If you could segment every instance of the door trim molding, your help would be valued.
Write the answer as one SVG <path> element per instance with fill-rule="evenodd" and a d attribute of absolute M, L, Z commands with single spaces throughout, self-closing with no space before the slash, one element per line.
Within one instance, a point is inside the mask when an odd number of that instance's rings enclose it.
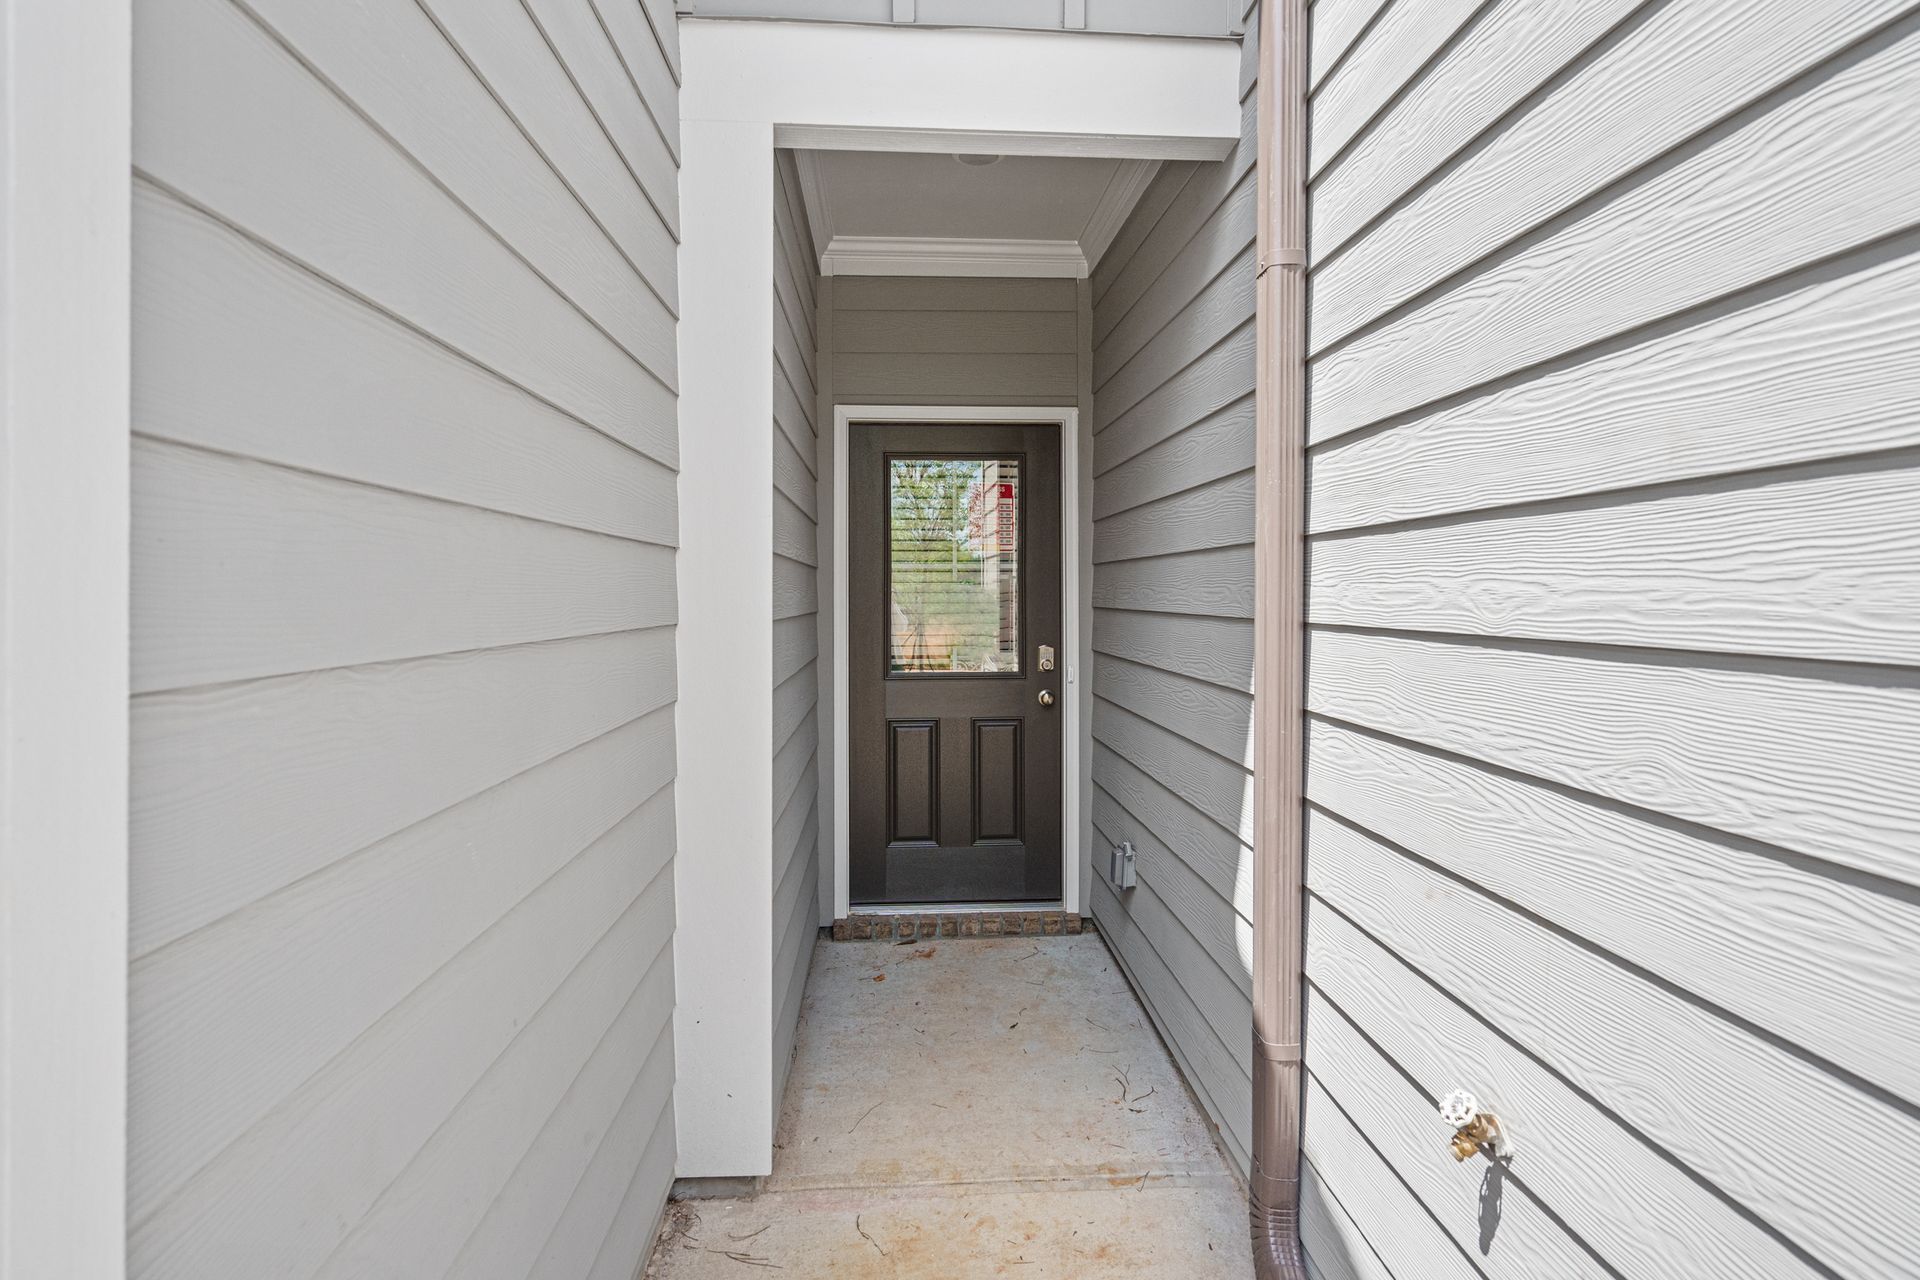
<path fill-rule="evenodd" d="M 833 684 L 832 737 L 834 826 L 832 860 L 834 914 L 837 920 L 850 915 L 850 818 L 851 814 L 849 656 L 849 444 L 852 430 L 860 426 L 904 423 L 956 426 L 993 426 L 1027 424 L 1058 427 L 1061 434 L 1062 517 L 1062 649 L 1066 658 L 1061 711 L 1068 727 L 1062 741 L 1062 903 L 1078 903 L 1081 888 L 1080 767 L 1085 732 L 1081 720 L 1082 694 L 1087 679 L 1078 605 L 1083 569 L 1079 519 L 1079 411 L 1077 407 L 1007 407 L 904 405 L 836 405 L 834 411 L 834 462 L 831 601 Z"/>

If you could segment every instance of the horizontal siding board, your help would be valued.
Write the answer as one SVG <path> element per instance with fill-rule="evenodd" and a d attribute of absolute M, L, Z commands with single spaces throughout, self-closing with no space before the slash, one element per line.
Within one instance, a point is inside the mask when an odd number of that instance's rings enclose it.
<path fill-rule="evenodd" d="M 671 839 L 653 834 L 650 811 L 632 816 L 566 865 L 329 1062 L 169 1199 L 135 1222 L 129 1238 L 129 1272 L 154 1278 L 311 1273 L 450 1115 L 487 1068 L 593 952 L 660 943 L 672 927 Z M 631 974 L 644 955 L 634 955 L 623 967 Z"/>
<path fill-rule="evenodd" d="M 773 617 L 776 621 L 796 616 L 816 613 L 818 609 L 816 578 L 813 566 L 775 555 L 772 568 L 773 590 Z"/>
<path fill-rule="evenodd" d="M 625 347 L 672 380 L 672 367 L 662 370 L 653 357 L 671 358 L 673 337 L 673 277 L 648 278 L 624 257 L 419 5 L 371 5 L 337 9 L 288 0 L 243 0 L 249 8 L 462 203 Z M 671 173 L 660 189 L 672 190 Z"/>
<path fill-rule="evenodd" d="M 134 428 L 142 434 L 485 508 L 666 545 L 677 541 L 677 490 L 671 465 L 678 451 L 668 421 L 664 436 L 635 423 L 616 437 L 601 433 L 206 216 L 149 185 L 135 185 L 134 322 L 141 339 L 133 406 Z M 378 376 L 343 376 L 343 370 L 379 370 Z"/>
<path fill-rule="evenodd" d="M 834 340 L 836 350 L 843 354 L 890 353 L 923 354 L 1046 354 L 1073 355 L 1076 350 L 1076 325 L 1073 313 L 1060 311 L 1010 311 L 985 324 L 971 313 L 922 310 L 844 310 L 835 317 Z"/>
<path fill-rule="evenodd" d="M 1250 691 L 1253 647 L 1252 620 L 1104 610 L 1097 610 L 1093 646 L 1097 653 L 1108 654 L 1235 690 Z"/>
<path fill-rule="evenodd" d="M 1093 512 L 1096 522 L 1189 488 L 1217 480 L 1250 467 L 1254 459 L 1254 406 L 1250 395 L 1192 424 L 1181 427 L 1165 438 L 1119 464 L 1099 472 L 1095 487 Z"/>
<path fill-rule="evenodd" d="M 773 691 L 772 740 L 777 749 L 788 740 L 817 702 L 817 674 L 813 663 L 809 663 L 797 672 L 776 684 Z M 796 623 L 804 619 L 794 619 Z"/>
<path fill-rule="evenodd" d="M 1920 665 L 1920 520 L 1920 467 L 1908 460 L 1882 469 L 1828 468 L 1734 488 L 1722 483 L 1695 485 L 1626 502 L 1580 500 L 1496 517 L 1315 540 L 1307 553 L 1313 586 L 1310 616 L 1316 623 Z M 1191 515 L 1199 537 L 1208 526 Z"/>
<path fill-rule="evenodd" d="M 669 231 L 678 238 L 679 218 L 676 192 L 678 162 L 635 89 L 591 3 L 580 0 L 524 0 L 550 46 L 566 66 L 578 96 L 585 102 Z"/>
<path fill-rule="evenodd" d="M 1253 704 L 1251 696 L 1149 666 L 1096 654 L 1093 675 L 1100 696 L 1230 761 L 1248 761 Z"/>
<path fill-rule="evenodd" d="M 677 242 L 659 208 L 677 203 L 677 189 L 644 191 L 576 89 L 567 68 L 551 52 L 534 18 L 518 0 L 416 0 L 427 7 L 438 24 L 613 239 L 649 279 L 668 282 L 660 292 L 677 311 Z"/>
<path fill-rule="evenodd" d="M 813 775 L 818 742 L 817 717 L 811 708 L 792 733 L 779 745 L 773 756 L 771 780 L 775 812 L 782 811 L 797 789 Z"/>
<path fill-rule="evenodd" d="M 1350 826 L 1313 814 L 1309 819 L 1312 891 L 1402 956 L 1418 956 L 1422 974 L 1589 1098 L 1603 1099 L 1617 1111 L 1618 1124 L 1645 1142 L 1648 1154 L 1609 1159 L 1603 1143 L 1584 1145 L 1582 1164 L 1611 1166 L 1612 1175 L 1669 1155 L 1734 1203 L 1707 1196 L 1676 1169 L 1655 1177 L 1612 1178 L 1616 1187 L 1661 1200 L 1696 1223 L 1673 1222 L 1671 1233 L 1715 1252 L 1722 1274 L 1814 1274 L 1737 1216 L 1743 1209 L 1777 1228 L 1803 1250 L 1845 1274 L 1892 1275 L 1920 1252 L 1920 1227 L 1901 1211 L 1920 1173 L 1920 1119 L 1898 1107 L 1870 1098 L 1804 1058 L 1759 1038 L 1387 848 Z M 1687 1275 L 1711 1275 L 1714 1265 L 1690 1260 L 1667 1240 L 1643 1241 L 1638 1227 L 1608 1228 L 1596 1222 L 1585 1234 L 1625 1271 L 1634 1252 L 1662 1248 Z M 1820 1117 L 1825 1140 L 1787 1166 L 1772 1158 L 1782 1097 Z M 1512 1098 L 1514 1130 L 1561 1131 L 1548 1115 L 1527 1116 L 1525 1099 Z M 1329 950 L 1363 936 L 1340 920 L 1319 919 Z M 1556 1204 L 1607 1200 L 1601 1188 L 1568 1188 L 1553 1197 Z M 1387 972 L 1367 946 L 1341 964 Z M 1529 1184 L 1547 1189 L 1540 1161 L 1528 1153 Z M 1506 1088 L 1518 1075 L 1490 1061 L 1484 1069 Z M 1612 1215 L 1625 1224 L 1646 1219 L 1630 1201 Z M 1430 1017 L 1408 1029 L 1416 1036 L 1446 1030 Z M 1434 1011 L 1449 1008 L 1420 988 L 1418 1003 Z M 1441 1060 L 1430 1080 L 1467 1068 Z M 1502 940 L 1497 960 L 1483 943 L 1490 936 Z"/>
<path fill-rule="evenodd" d="M 1096 574 L 1093 591 L 1094 607 L 1246 618 L 1253 617 L 1253 555 L 1251 547 L 1232 547 L 1156 558 L 1112 563 Z"/>
<path fill-rule="evenodd" d="M 134 516 L 144 533 L 134 546 L 134 689 L 146 691 L 660 625 L 674 619 L 673 556 L 671 550 L 379 490 L 177 446 L 136 442 Z"/>
<path fill-rule="evenodd" d="M 786 681 L 797 672 L 815 661 L 818 650 L 816 625 L 807 617 L 801 616 L 776 622 L 773 628 L 773 666 L 772 677 L 776 686 Z"/>
<path fill-rule="evenodd" d="M 1116 273 L 1096 309 L 1093 338 L 1096 349 L 1106 346 L 1128 316 L 1196 238 L 1226 236 L 1230 241 L 1253 232 L 1242 211 L 1236 218 L 1232 210 L 1246 210 L 1247 175 L 1252 171 L 1257 153 L 1256 104 L 1251 96 L 1242 106 L 1241 131 L 1233 152 L 1221 161 L 1198 164 L 1123 266 L 1116 265 Z M 1221 226 L 1209 231 L 1209 224 L 1217 221 Z"/>
<path fill-rule="evenodd" d="M 642 1146 L 635 1140 L 641 1154 L 634 1164 L 626 1193 L 614 1210 L 613 1217 L 588 1274 L 589 1280 L 629 1280 L 650 1258 L 658 1224 L 662 1221 L 673 1178 L 675 1143 L 672 1109 L 670 1104 L 656 1113 L 653 1130 Z"/>
<path fill-rule="evenodd" d="M 1419 4 L 1389 3 L 1349 51 L 1339 67 L 1313 84 L 1308 123 L 1309 176 L 1317 175 L 1331 159 L 1343 152 L 1399 92 L 1484 6 L 1484 0 L 1424 0 Z"/>
<path fill-rule="evenodd" d="M 385 1271 L 421 1275 L 445 1274 L 471 1229 L 582 1074 L 611 1040 L 629 1064 L 643 1062 L 657 1083 L 666 1073 L 664 1062 L 647 1060 L 672 1012 L 671 947 L 663 935 L 641 941 L 620 957 L 635 966 L 632 972 L 582 965 L 529 1026 L 489 1068 L 460 1106 L 314 1274 L 316 1280 L 349 1280 Z M 634 1078 L 626 1076 L 601 1087 L 621 1098 Z"/>
<path fill-rule="evenodd" d="M 1693 0 L 1658 7 L 1566 77 L 1454 167 L 1443 172 L 1317 274 L 1312 321 L 1314 350 L 1325 349 L 1388 310 L 1630 175 L 1912 8 L 1911 0 L 1861 0 L 1831 12 L 1786 0 L 1753 0 L 1736 6 Z M 1733 168 L 1721 171 L 1708 153 L 1658 171 L 1643 202 L 1635 192 L 1619 198 L 1635 217 L 1664 205 L 1663 236 L 1699 268 L 1739 268 L 1738 228 L 1714 226 L 1714 218 L 1741 216 L 1735 189 L 1716 194 L 1722 180 L 1748 188 L 1749 202 L 1820 200 L 1819 186 L 1848 186 L 1847 136 L 1862 139 L 1861 111 L 1890 124 L 1891 98 L 1912 96 L 1914 71 L 1889 64 L 1889 77 L 1877 89 L 1872 74 L 1843 89 L 1814 84 L 1775 106 L 1782 129 L 1760 122 L 1751 152 L 1733 137 L 1706 148 L 1733 158 Z M 1837 150 L 1796 153 L 1793 134 L 1805 128 Z M 1912 191 L 1895 184 L 1880 199 L 1914 212 Z M 1830 208 L 1842 227 L 1859 217 L 1838 192 Z M 1664 259 L 1656 239 L 1640 283 L 1648 285 Z M 1696 214 L 1682 197 L 1697 186 L 1709 202 Z M 1753 227 L 1762 232 L 1768 216 L 1755 207 Z M 1822 216 L 1809 207 L 1788 217 Z"/>
<path fill-rule="evenodd" d="M 1471 1258 L 1481 1280 L 1615 1280 L 1619 1274 L 1597 1259 L 1553 1217 L 1556 1206 L 1544 1204 L 1530 1183 L 1503 1176 L 1494 1235 L 1481 1247 L 1481 1205 L 1488 1175 L 1485 1160 L 1457 1164 L 1446 1151 L 1447 1132 L 1435 1115 L 1436 1097 L 1425 1082 L 1415 1083 L 1369 1039 L 1364 1030 L 1310 981 L 1306 993 L 1306 1023 L 1311 1041 L 1307 1108 L 1308 1158 L 1333 1162 L 1333 1140 L 1323 1152 L 1313 1128 L 1334 1107 L 1387 1167 L 1388 1176 L 1409 1188 L 1461 1255 Z M 1379 1248 L 1410 1255 L 1417 1244 L 1432 1245 L 1432 1235 L 1411 1222 L 1370 1218 L 1364 1223 Z M 1497 1111 L 1504 1098 L 1478 1083 L 1484 1076 L 1472 1073 L 1478 1095 Z M 1317 921 L 1330 913 L 1316 903 L 1309 910 L 1308 944 L 1314 947 Z M 1424 1280 L 1425 1270 L 1411 1273 Z"/>
<path fill-rule="evenodd" d="M 1102 474 L 1178 431 L 1245 400 L 1254 387 L 1255 326 L 1250 320 L 1224 340 L 1208 350 L 1127 411 L 1108 418 L 1100 400 L 1095 399 L 1095 471 Z"/>
<path fill-rule="evenodd" d="M 672 327 L 663 325 L 651 349 L 630 353 L 598 328 L 367 121 L 226 0 L 157 0 L 136 49 L 143 67 L 134 158 L 139 170 L 543 397 L 605 430 L 633 418 L 661 424 L 673 421 L 676 362 Z M 290 133 L 306 141 L 297 150 L 284 145 Z"/>
<path fill-rule="evenodd" d="M 1249 842 L 1252 829 L 1250 771 L 1246 765 L 1208 751 L 1171 729 L 1130 711 L 1103 697 L 1095 704 L 1093 734 L 1096 745 L 1107 747 L 1153 778 L 1227 832 Z"/>
<path fill-rule="evenodd" d="M 772 472 L 775 490 L 788 498 L 811 518 L 817 520 L 818 512 L 817 484 L 812 470 L 813 460 L 795 445 L 788 433 L 776 426 L 773 430 L 772 456 Z"/>
<path fill-rule="evenodd" d="M 625 3 L 620 0 L 589 0 L 593 11 L 614 46 L 622 66 L 652 122 L 677 160 L 680 152 L 677 73 L 649 22 L 644 3 Z"/>
<path fill-rule="evenodd" d="M 1316 1078 L 1306 1080 L 1303 1137 L 1301 1233 L 1303 1244 L 1325 1274 L 1368 1280 L 1482 1280 L 1459 1245 L 1447 1236 L 1427 1208 L 1397 1175 Z"/>
<path fill-rule="evenodd" d="M 1117 355 L 1113 375 L 1099 389 L 1104 409 L 1118 416 L 1243 325 L 1254 315 L 1253 299 L 1256 262 L 1249 235 L 1246 248 L 1181 309 L 1177 320 L 1161 329 L 1123 362 Z"/>
<path fill-rule="evenodd" d="M 632 836 L 654 844 L 671 839 L 672 717 L 663 711 L 635 722 L 380 841 L 358 858 L 346 859 L 134 964 L 135 1008 L 129 1033 L 138 1074 L 129 1098 L 139 1118 L 128 1147 L 139 1217 L 264 1118 L 274 1106 L 572 858 L 626 819 L 644 796 L 648 814 L 628 825 Z"/>
<path fill-rule="evenodd" d="M 1095 790 L 1093 832 L 1097 848 L 1110 848 L 1129 838 L 1136 847 L 1137 886 L 1144 885 L 1161 908 L 1208 957 L 1241 996 L 1251 1001 L 1252 924 L 1235 910 L 1222 910 L 1222 901 L 1189 865 L 1159 841 L 1151 831 L 1132 819 L 1103 793 Z M 1113 834 L 1120 831 L 1129 831 L 1128 837 Z"/>
<path fill-rule="evenodd" d="M 1920 1067 L 1906 1047 L 1920 1042 L 1920 905 L 1853 878 L 1829 876 L 1816 864 L 1435 752 L 1325 722 L 1310 724 L 1308 795 L 1315 803 L 1591 945 L 1911 1102 L 1920 1102 Z M 1359 918 L 1367 913 L 1330 881 L 1324 889 Z"/>
<path fill-rule="evenodd" d="M 1613 1041 L 1618 1074 L 1606 1071 L 1598 1098 L 1546 1069 L 1538 1059 L 1488 1029 L 1434 984 L 1441 975 L 1420 975 L 1334 912 L 1315 909 L 1309 931 L 1309 965 L 1314 987 L 1339 1004 L 1428 1096 L 1436 1096 L 1462 1080 L 1486 1081 L 1478 1096 L 1518 1134 L 1555 1135 L 1516 1156 L 1514 1174 L 1621 1275 L 1650 1275 L 1668 1272 L 1694 1277 L 1812 1277 L 1822 1272 L 1724 1197 L 1710 1179 L 1728 1170 L 1708 1167 L 1704 1182 L 1668 1157 L 1684 1154 L 1664 1144 L 1698 1136 L 1679 1133 L 1673 1114 L 1686 1108 L 1677 1089 L 1671 1102 L 1652 1102 L 1629 1118 L 1612 1109 L 1648 1085 L 1663 1056 L 1680 1049 L 1649 1036 L 1636 1069 L 1623 1060 L 1638 1026 L 1616 1005 L 1556 1002 L 1585 1033 Z M 1478 1215 L 1457 1214 L 1459 1226 L 1479 1232 Z M 1749 1162 L 1771 1159 L 1764 1144 L 1742 1157 Z M 1555 1001 L 1536 1006 L 1537 1015 L 1551 1021 Z M 1651 1132 L 1635 1127 L 1634 1120 L 1659 1126 Z M 1325 849 L 1332 842 L 1316 835 L 1314 845 Z M 1757 1113 L 1743 1127 L 1764 1123 Z"/>
<path fill-rule="evenodd" d="M 772 501 L 772 548 L 778 556 L 810 566 L 817 566 L 818 554 L 818 539 L 817 526 L 811 517 L 790 498 L 776 487 Z"/>
<path fill-rule="evenodd" d="M 1920 244 L 1901 243 L 1890 252 L 1845 259 L 1696 321 L 1674 326 L 1382 431 L 1357 433 L 1310 455 L 1310 526 L 1314 531 L 1359 526 L 1920 445 Z"/>
<path fill-rule="evenodd" d="M 1096 564 L 1146 557 L 1243 545 L 1251 540 L 1254 498 L 1254 475 L 1248 470 L 1109 517 L 1096 523 L 1091 557 Z"/>
<path fill-rule="evenodd" d="M 132 839 L 141 852 L 132 869 L 133 915 L 129 949 L 138 958 L 401 830 L 662 707 L 674 698 L 673 634 L 656 629 L 568 639 L 140 696 L 132 704 L 133 762 L 130 813 Z"/>
<path fill-rule="evenodd" d="M 535 1254 L 558 1221 L 585 1172 L 581 1135 L 607 1135 L 622 1127 L 621 1118 L 631 1102 L 633 1112 L 652 1116 L 665 1106 L 672 1086 L 674 1048 L 670 1015 L 652 1028 L 655 1038 L 649 1043 L 634 1033 L 646 1028 L 657 986 L 664 980 L 666 1004 L 672 1004 L 672 970 L 670 948 L 639 987 L 622 1023 L 611 1029 L 532 1144 L 528 1146 L 463 1241 L 456 1242 L 458 1252 L 440 1272 L 473 1280 L 520 1280 L 529 1273 Z M 650 1227 L 658 1214 L 642 1214 L 643 1225 Z M 656 1186 L 664 1200 L 667 1180 L 661 1179 Z M 644 1133 L 638 1136 L 642 1144 L 652 1135 Z"/>
<path fill-rule="evenodd" d="M 966 311 L 1007 312 L 1038 311 L 1074 313 L 1077 303 L 1075 281 L 1045 278 L 844 276 L 835 278 L 835 304 L 840 318 L 851 312 L 902 310 L 945 312 Z"/>
<path fill-rule="evenodd" d="M 1770 100 L 1710 133 L 1586 215 L 1555 226 L 1476 273 L 1471 280 L 1419 303 L 1314 360 L 1309 373 L 1316 441 L 1328 439 L 1903 230 L 1920 220 L 1920 167 L 1886 165 L 1884 156 L 1914 142 L 1920 124 L 1900 108 L 1920 82 L 1920 40 L 1890 38 L 1871 42 L 1827 67 L 1785 100 Z M 1356 297 L 1324 269 L 1315 280 L 1315 297 Z M 1316 318 L 1314 332 L 1324 341 L 1329 328 Z"/>
<path fill-rule="evenodd" d="M 1094 362 L 1095 391 L 1124 396 L 1124 384 L 1112 383 L 1168 326 L 1176 324 L 1182 332 L 1206 329 L 1215 315 L 1253 315 L 1257 184 L 1248 172 L 1226 198 L 1225 202 L 1186 244 L 1100 343 Z"/>
<path fill-rule="evenodd" d="M 1230 1153 L 1243 1174 L 1248 1169 L 1251 1138 L 1251 1082 L 1242 1063 L 1245 1048 L 1224 1046 L 1195 1003 L 1106 883 L 1097 877 L 1093 881 L 1092 911 L 1104 938 Z"/>
<path fill-rule="evenodd" d="M 968 396 L 982 393 L 1037 401 L 1066 398 L 1070 403 L 1076 394 L 1077 368 L 1074 356 L 1049 354 L 983 355 L 967 353 L 840 353 L 836 354 L 834 368 L 836 396 L 843 400 L 893 403 Z"/>
<path fill-rule="evenodd" d="M 1098 807 L 1106 834 L 1124 840 L 1141 831 L 1152 832 L 1153 839 L 1186 864 L 1232 913 L 1242 914 L 1240 904 L 1250 903 L 1252 862 L 1250 842 L 1230 826 L 1223 825 L 1184 796 L 1098 740 L 1093 745 L 1093 781 L 1098 796 L 1112 802 L 1118 811 Z M 1222 921 L 1223 927 L 1232 928 L 1231 921 Z"/>
<path fill-rule="evenodd" d="M 1850 682 L 1738 663 L 1714 666 L 1541 648 L 1499 647 L 1321 630 L 1310 639 L 1309 707 L 1316 712 L 1690 821 L 1903 882 L 1920 884 L 1920 861 L 1910 837 L 1920 822 L 1920 688 L 1904 672 Z"/>
<path fill-rule="evenodd" d="M 1162 163 L 1099 262 L 1093 265 L 1091 276 L 1092 293 L 1097 315 L 1104 314 L 1105 297 L 1115 281 L 1129 269 L 1140 246 L 1151 233 L 1172 202 L 1200 168 L 1200 162 L 1184 161 L 1170 161 Z"/>
<path fill-rule="evenodd" d="M 1350 148 L 1319 171 L 1310 194 L 1310 231 L 1314 262 L 1323 261 L 1436 170 L 1442 168 L 1629 16 L 1657 9 L 1645 0 L 1592 0 L 1570 7 L 1557 0 L 1498 0 L 1446 47 L 1423 75 L 1403 87 L 1398 96 L 1374 119 L 1363 146 Z"/>
<path fill-rule="evenodd" d="M 1348 53 L 1364 31 L 1393 0 L 1316 0 L 1311 6 L 1311 21 L 1309 25 L 1309 88 L 1317 88 Z"/>

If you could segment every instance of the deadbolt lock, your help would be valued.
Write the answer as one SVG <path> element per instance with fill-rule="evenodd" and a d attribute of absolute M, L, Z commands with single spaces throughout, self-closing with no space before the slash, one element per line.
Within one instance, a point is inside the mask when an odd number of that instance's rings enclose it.
<path fill-rule="evenodd" d="M 1052 672 L 1055 668 L 1055 648 L 1050 645 L 1040 645 L 1039 650 L 1038 668 L 1043 672 Z"/>

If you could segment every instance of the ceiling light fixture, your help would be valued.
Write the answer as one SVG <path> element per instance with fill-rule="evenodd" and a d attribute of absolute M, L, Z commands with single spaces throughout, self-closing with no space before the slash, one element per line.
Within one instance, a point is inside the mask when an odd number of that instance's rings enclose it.
<path fill-rule="evenodd" d="M 984 167 L 996 164 L 1003 158 L 999 155 L 985 154 L 954 153 L 953 157 L 958 163 L 971 167 Z"/>

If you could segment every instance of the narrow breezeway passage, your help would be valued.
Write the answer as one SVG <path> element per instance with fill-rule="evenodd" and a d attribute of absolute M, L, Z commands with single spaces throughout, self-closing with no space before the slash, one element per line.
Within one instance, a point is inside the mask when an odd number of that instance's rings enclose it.
<path fill-rule="evenodd" d="M 1251 1273 L 1243 1191 L 1165 1049 L 1099 936 L 817 943 L 770 1176 L 760 1194 L 742 1199 L 672 1203 L 646 1276 L 657 1280 L 738 1277 L 772 1267 L 799 1276 L 910 1277 L 1241 1277 Z"/>

